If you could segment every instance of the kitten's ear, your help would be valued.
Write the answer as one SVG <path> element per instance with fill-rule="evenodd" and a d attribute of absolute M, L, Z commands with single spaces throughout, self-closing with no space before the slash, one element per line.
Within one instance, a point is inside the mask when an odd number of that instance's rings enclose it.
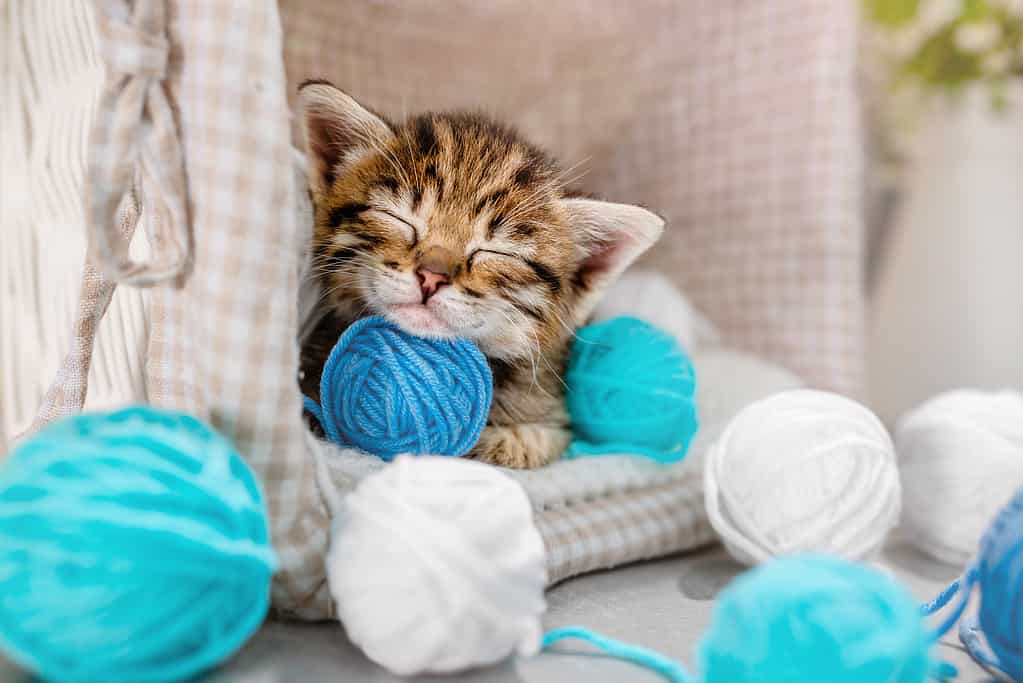
<path fill-rule="evenodd" d="M 580 288 L 573 311 L 574 324 L 579 325 L 584 323 L 605 291 L 629 265 L 659 239 L 664 229 L 664 220 L 652 212 L 637 206 L 577 198 L 568 198 L 561 201 L 577 234 L 581 254 L 577 279 Z"/>
<path fill-rule="evenodd" d="M 393 131 L 384 120 L 358 103 L 351 97 L 331 84 L 321 81 L 312 81 L 302 85 L 299 90 L 299 100 L 302 111 L 305 137 L 310 159 L 310 184 L 314 192 L 322 192 L 332 184 L 339 167 L 350 153 L 381 146 L 393 138 Z"/>

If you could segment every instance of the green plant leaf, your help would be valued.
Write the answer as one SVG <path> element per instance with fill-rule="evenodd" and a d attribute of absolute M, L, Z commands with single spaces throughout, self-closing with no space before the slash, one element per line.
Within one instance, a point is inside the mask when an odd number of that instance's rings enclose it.
<path fill-rule="evenodd" d="M 906 25 L 915 18 L 919 7 L 919 0 L 863 0 L 866 11 L 871 20 L 880 25 L 892 28 L 896 28 Z"/>
<path fill-rule="evenodd" d="M 903 74 L 911 78 L 915 78 L 927 84 L 956 89 L 971 81 L 977 80 L 983 77 L 982 59 L 980 55 L 962 52 L 957 47 L 955 41 L 955 32 L 960 22 L 957 21 L 943 28 L 926 40 L 919 49 L 903 66 Z"/>
<path fill-rule="evenodd" d="M 969 22 L 976 21 L 981 21 L 991 15 L 992 9 L 986 0 L 963 0 L 963 9 L 961 17 L 963 21 Z"/>

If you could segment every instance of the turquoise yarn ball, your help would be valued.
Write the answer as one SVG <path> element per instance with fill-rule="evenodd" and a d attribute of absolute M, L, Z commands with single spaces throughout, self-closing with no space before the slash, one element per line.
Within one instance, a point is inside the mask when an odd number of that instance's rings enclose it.
<path fill-rule="evenodd" d="M 695 398 L 696 378 L 691 361 L 672 336 L 637 318 L 619 317 L 581 328 L 577 333 L 568 362 L 566 375 L 567 391 L 566 400 L 575 440 L 569 450 L 568 456 L 595 455 L 613 453 L 639 454 L 664 462 L 682 460 L 699 428 Z"/>
<path fill-rule="evenodd" d="M 780 558 L 742 575 L 719 595 L 710 629 L 701 643 L 699 655 L 705 683 L 804 683 L 811 680 L 832 683 L 924 683 L 932 665 L 927 654 L 931 642 L 918 608 L 911 595 L 891 579 L 873 569 L 827 556 L 803 555 Z"/>
<path fill-rule="evenodd" d="M 261 624 L 269 606 L 270 581 L 276 565 L 268 534 L 267 512 L 255 476 L 228 441 L 191 416 L 147 407 L 135 407 L 111 413 L 79 415 L 57 422 L 22 443 L 0 465 L 0 646 L 13 660 L 44 679 L 64 683 L 157 683 L 187 679 L 213 666 L 237 650 Z"/>
<path fill-rule="evenodd" d="M 447 340 L 413 336 L 382 317 L 367 317 L 349 327 L 332 350 L 321 375 L 320 406 L 307 397 L 304 404 L 321 424 L 328 439 L 340 445 L 354 447 L 388 461 L 403 453 L 459 456 L 467 454 L 478 440 L 488 418 L 493 392 L 492 374 L 485 356 L 473 343 L 465 339 Z"/>

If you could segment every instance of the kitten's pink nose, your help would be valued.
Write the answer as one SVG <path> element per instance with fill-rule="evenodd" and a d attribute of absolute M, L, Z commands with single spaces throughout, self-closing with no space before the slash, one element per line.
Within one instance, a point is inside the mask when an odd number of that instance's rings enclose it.
<path fill-rule="evenodd" d="M 421 267 L 417 272 L 423 299 L 422 300 L 423 304 L 444 285 L 450 282 L 449 276 L 444 273 L 438 273 Z"/>
<path fill-rule="evenodd" d="M 457 258 L 453 252 L 445 248 L 435 245 L 426 250 L 421 256 L 416 272 L 421 288 L 423 304 L 443 286 L 450 283 L 452 273 L 457 267 Z"/>

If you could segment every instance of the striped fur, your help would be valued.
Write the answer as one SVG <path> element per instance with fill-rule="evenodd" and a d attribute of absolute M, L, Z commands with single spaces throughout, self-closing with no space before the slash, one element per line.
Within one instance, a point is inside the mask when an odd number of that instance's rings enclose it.
<path fill-rule="evenodd" d="M 397 124 L 387 121 L 330 84 L 317 81 L 303 85 L 300 92 L 310 156 L 309 185 L 315 211 L 313 250 L 315 272 L 324 290 L 325 317 L 303 349 L 303 389 L 312 396 L 327 353 L 347 325 L 364 314 L 384 315 L 412 333 L 441 337 L 466 337 L 476 342 L 491 362 L 495 378 L 495 398 L 487 427 L 471 456 L 490 463 L 519 468 L 543 466 L 557 458 L 569 442 L 570 430 L 563 402 L 562 373 L 574 329 L 584 321 L 601 290 L 659 237 L 663 223 L 657 216 L 636 207 L 568 196 L 557 164 L 511 129 L 481 115 L 462 113 L 417 115 Z M 427 259 L 445 259 L 452 281 L 423 303 L 415 270 Z"/>

